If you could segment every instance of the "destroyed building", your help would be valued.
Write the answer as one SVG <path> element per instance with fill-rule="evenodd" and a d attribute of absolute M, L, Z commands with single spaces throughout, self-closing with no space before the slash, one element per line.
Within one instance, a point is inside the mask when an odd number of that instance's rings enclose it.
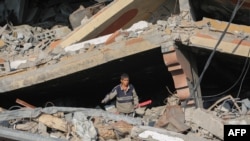
<path fill-rule="evenodd" d="M 250 80 L 249 69 L 249 42 L 250 23 L 249 0 L 196 0 L 177 0 L 173 1 L 161 0 L 84 0 L 64 1 L 49 0 L 43 1 L 15 0 L 1 1 L 0 30 L 1 35 L 0 44 L 0 102 L 3 109 L 0 116 L 1 125 L 5 125 L 6 121 L 10 121 L 10 127 L 14 126 L 17 130 L 2 129 L 0 136 L 11 139 L 18 139 L 9 133 L 24 134 L 17 129 L 28 131 L 33 133 L 23 137 L 23 141 L 32 136 L 43 140 L 66 139 L 86 139 L 86 134 L 92 135 L 90 140 L 97 140 L 97 136 L 107 139 L 120 139 L 122 135 L 117 135 L 118 130 L 123 136 L 130 131 L 130 140 L 143 138 L 142 131 L 152 131 L 179 138 L 170 140 L 223 140 L 223 124 L 249 124 L 250 94 L 250 88 L 248 84 Z M 135 86 L 141 102 L 148 100 L 152 100 L 151 104 L 146 107 L 143 118 L 133 118 L 110 115 L 99 109 L 106 109 L 99 101 L 119 82 L 119 75 L 124 72 L 130 73 L 131 81 Z M 108 119 L 117 120 L 120 122 L 110 123 L 113 132 L 98 124 L 101 120 L 95 116 L 103 116 Z M 79 133 L 84 128 L 79 126 L 80 117 L 84 118 L 86 124 L 96 128 L 99 132 Z M 17 104 L 30 109 L 20 110 L 20 114 L 16 116 Z M 19 118 L 23 119 L 31 117 L 35 122 L 20 122 Z M 51 125 L 47 119 L 54 120 L 64 126 Z M 74 130 L 62 119 L 73 121 Z M 25 129 L 27 125 L 34 125 L 35 129 Z M 51 134 L 44 131 L 45 126 L 51 129 Z M 36 134 L 38 130 L 42 135 L 54 138 L 45 138 Z M 85 116 L 92 117 L 94 122 L 89 122 Z M 36 127 L 42 123 L 43 129 Z M 53 132 L 57 129 L 61 132 Z"/>

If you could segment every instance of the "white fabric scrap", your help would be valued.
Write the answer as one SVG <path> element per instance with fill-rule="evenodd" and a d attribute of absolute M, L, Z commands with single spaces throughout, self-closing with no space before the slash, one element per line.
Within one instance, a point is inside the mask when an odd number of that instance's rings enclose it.
<path fill-rule="evenodd" d="M 140 21 L 136 23 L 131 26 L 130 28 L 126 29 L 126 31 L 132 31 L 143 30 L 143 29 L 148 27 L 149 25 L 149 23 L 145 21 Z"/>
<path fill-rule="evenodd" d="M 85 47 L 85 44 L 91 44 L 96 45 L 100 44 L 105 43 L 107 39 L 112 35 L 110 34 L 103 36 L 89 40 L 79 43 L 68 46 L 63 49 L 67 52 L 70 51 L 75 51 L 80 50 L 80 49 Z"/>
<path fill-rule="evenodd" d="M 139 137 L 143 138 L 147 138 L 151 137 L 153 139 L 160 141 L 185 141 L 182 139 L 177 137 L 173 137 L 166 135 L 151 131 L 145 131 L 141 133 L 140 132 Z"/>

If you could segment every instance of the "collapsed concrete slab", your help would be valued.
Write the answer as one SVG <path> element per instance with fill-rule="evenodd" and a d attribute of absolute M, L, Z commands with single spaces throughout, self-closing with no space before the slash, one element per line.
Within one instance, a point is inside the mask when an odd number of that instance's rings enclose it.
<path fill-rule="evenodd" d="M 198 126 L 210 132 L 217 137 L 223 140 L 224 138 L 224 134 L 223 129 L 224 131 L 224 125 L 223 120 L 215 116 L 210 112 L 209 114 L 209 112 L 199 108 L 198 108 L 194 110 L 187 109 L 185 112 L 186 116 L 186 121 L 189 122 L 194 123 Z M 203 120 L 206 119 L 206 121 Z"/>
<path fill-rule="evenodd" d="M 164 39 L 157 31 L 152 31 L 152 33 L 146 33 L 145 37 L 137 37 L 139 34 L 131 30 L 140 30 L 142 31 L 147 29 L 138 29 L 142 27 L 131 27 L 136 29 L 129 29 L 128 33 L 123 33 L 117 37 L 114 33 L 113 36 L 109 35 L 113 32 L 130 27 L 131 26 L 136 22 L 149 18 L 153 12 L 157 10 L 165 1 L 163 0 L 155 2 L 156 1 L 151 1 L 143 2 L 139 0 L 123 1 L 118 0 L 111 3 L 90 18 L 88 22 L 80 26 L 62 39 L 45 40 L 44 37 L 48 34 L 38 35 L 40 42 L 36 45 L 34 50 L 40 49 L 45 51 L 44 52 L 38 51 L 39 54 L 33 55 L 28 54 L 28 58 L 15 59 L 10 61 L 6 58 L 1 65 L 3 65 L 2 72 L 4 81 L 0 81 L 5 86 L 1 89 L 1 93 L 37 84 L 61 77 L 86 69 L 96 66 L 103 63 L 130 55 L 138 53 L 155 48 L 160 46 Z M 89 64 L 82 68 L 77 68 L 74 70 L 70 71 L 75 66 L 70 66 L 68 61 L 71 59 L 61 56 L 67 56 L 84 52 L 84 56 L 89 59 L 83 61 Z M 106 54 L 111 54 L 111 48 L 117 48 L 114 46 L 123 46 L 128 51 L 127 55 L 123 55 L 118 58 L 119 54 L 111 57 L 106 57 L 102 55 L 104 53 L 99 49 L 105 48 L 103 44 L 112 47 L 104 50 L 109 50 Z M 39 74 L 39 76 L 27 79 L 24 74 L 19 76 L 19 71 L 25 74 Z M 59 68 L 66 64 L 71 68 L 71 69 L 60 69 L 61 72 L 55 72 L 54 68 Z M 27 44 L 23 49 L 23 53 L 27 52 L 34 47 Z M 134 50 L 124 46 L 142 46 Z M 48 68 L 42 67 L 45 64 L 54 64 Z M 39 67 L 39 69 L 34 69 L 30 72 L 25 70 L 30 70 L 34 66 Z M 75 55 L 75 60 L 84 60 L 83 58 L 79 58 Z M 60 67 L 56 66 L 57 62 L 61 62 Z M 90 60 L 89 56 L 96 56 Z M 68 72 L 63 72 L 62 74 L 62 70 L 68 70 Z M 125 42 L 129 37 L 131 40 Z M 141 45 L 136 43 L 141 41 Z M 46 72 L 51 74 L 42 74 Z M 98 37 L 97 39 L 93 39 L 94 37 Z M 109 45 L 112 41 L 113 45 Z M 71 48 L 75 48 L 73 52 Z M 63 61 L 59 61 L 61 57 Z M 11 69 L 11 73 L 7 71 Z M 17 84 L 9 84 L 13 82 Z M 94 63 L 91 66 L 90 62 Z M 79 42 L 84 41 L 86 42 L 79 43 Z M 15 79 L 18 81 L 11 81 Z M 71 45 L 75 47 L 70 47 Z M 78 64 L 77 66 L 82 66 Z M 11 85 L 13 86 L 6 86 Z"/>
<path fill-rule="evenodd" d="M 25 87 L 44 82 L 60 77 L 67 75 L 86 69 L 117 59 L 152 49 L 159 48 L 162 42 L 164 42 L 164 38 L 161 37 L 165 35 L 163 32 L 158 30 L 156 26 L 148 30 L 145 30 L 144 33 L 136 37 L 126 37 L 127 39 L 107 45 L 103 45 L 103 43 L 98 45 L 93 44 L 93 49 L 88 52 L 82 52 L 76 51 L 75 55 L 66 55 L 65 51 L 57 52 L 59 54 L 58 63 L 51 65 L 46 65 L 42 67 L 36 68 L 34 69 L 30 68 L 21 72 L 23 74 L 18 73 L 10 75 L 6 75 L 0 78 L 2 87 L 1 88 L 1 92 L 5 92 Z M 79 46 L 80 49 L 83 45 L 80 43 L 73 46 Z M 87 50 L 92 47 L 88 47 L 83 50 Z"/>

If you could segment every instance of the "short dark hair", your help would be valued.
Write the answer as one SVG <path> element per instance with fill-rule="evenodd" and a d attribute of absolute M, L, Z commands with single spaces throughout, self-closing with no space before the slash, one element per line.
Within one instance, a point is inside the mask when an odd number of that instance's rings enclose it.
<path fill-rule="evenodd" d="M 123 80 L 125 78 L 129 78 L 129 75 L 127 73 L 123 73 L 122 75 L 121 73 L 121 80 Z"/>

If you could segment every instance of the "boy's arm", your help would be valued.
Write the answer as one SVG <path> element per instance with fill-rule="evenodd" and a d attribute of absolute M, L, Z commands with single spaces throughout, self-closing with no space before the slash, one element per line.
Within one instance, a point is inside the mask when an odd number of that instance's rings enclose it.
<path fill-rule="evenodd" d="M 117 95 L 117 91 L 116 90 L 112 90 L 109 94 L 107 94 L 103 100 L 102 99 L 101 103 L 106 103 L 112 99 Z"/>
<path fill-rule="evenodd" d="M 135 90 L 133 90 L 133 101 L 136 108 L 139 104 L 139 99 L 137 94 Z"/>

